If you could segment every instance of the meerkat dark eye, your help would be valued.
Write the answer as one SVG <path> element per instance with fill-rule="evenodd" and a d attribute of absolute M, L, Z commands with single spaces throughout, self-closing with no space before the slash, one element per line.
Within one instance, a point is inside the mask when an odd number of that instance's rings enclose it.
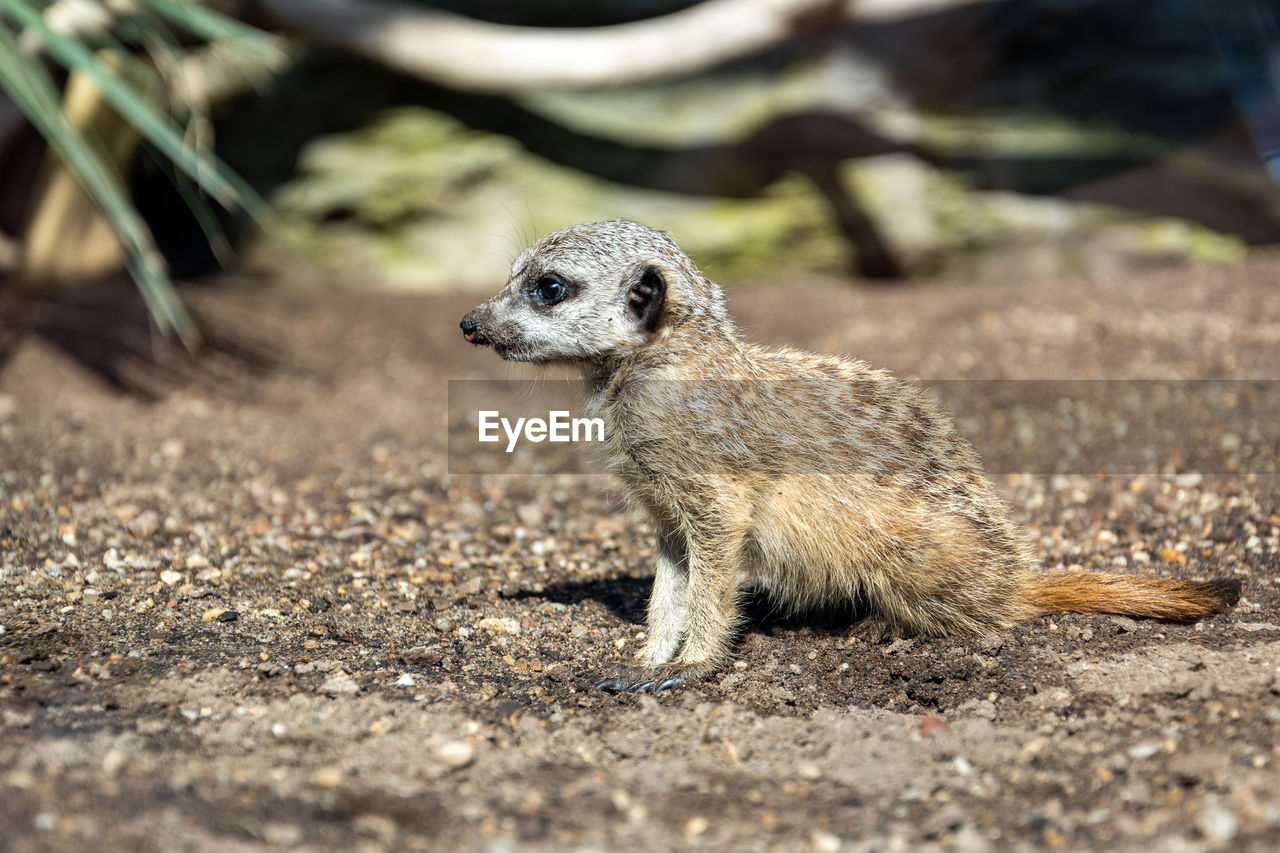
<path fill-rule="evenodd" d="M 570 289 L 567 283 L 559 276 L 552 274 L 548 274 L 536 279 L 530 293 L 540 302 L 545 305 L 553 305 L 565 299 L 570 293 Z"/>

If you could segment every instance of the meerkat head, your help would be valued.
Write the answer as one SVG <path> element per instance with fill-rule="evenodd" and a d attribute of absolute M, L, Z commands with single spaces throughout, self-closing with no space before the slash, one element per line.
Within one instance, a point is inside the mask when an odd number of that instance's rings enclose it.
<path fill-rule="evenodd" d="M 711 312 L 725 323 L 723 300 L 718 287 L 708 281 L 665 233 L 634 223 L 616 220 L 571 227 L 543 238 L 522 253 L 513 264 L 509 281 L 499 293 L 467 314 L 460 323 L 465 339 L 474 344 L 492 346 L 503 359 L 541 363 L 600 361 L 642 348 L 697 313 Z"/>

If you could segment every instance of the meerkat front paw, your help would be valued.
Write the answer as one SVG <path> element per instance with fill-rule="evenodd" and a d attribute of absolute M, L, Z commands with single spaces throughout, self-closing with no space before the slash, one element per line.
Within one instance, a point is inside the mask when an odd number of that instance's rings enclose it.
<path fill-rule="evenodd" d="M 653 642 L 648 640 L 635 654 L 635 658 L 641 666 L 648 668 L 655 668 L 670 663 L 678 651 L 679 647 L 679 637 L 673 642 Z"/>
<path fill-rule="evenodd" d="M 625 667 L 614 675 L 596 682 L 596 687 L 614 693 L 627 693 L 658 692 L 682 686 L 700 677 L 707 669 L 706 665 L 673 663 L 652 667 Z"/>

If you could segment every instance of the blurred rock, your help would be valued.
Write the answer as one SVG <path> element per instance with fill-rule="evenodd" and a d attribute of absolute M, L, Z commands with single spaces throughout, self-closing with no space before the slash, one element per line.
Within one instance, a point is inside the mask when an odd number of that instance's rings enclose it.
<path fill-rule="evenodd" d="M 354 695 L 360 692 L 360 685 L 343 671 L 339 670 L 331 674 L 323 681 L 318 689 L 320 693 L 331 696 Z"/>

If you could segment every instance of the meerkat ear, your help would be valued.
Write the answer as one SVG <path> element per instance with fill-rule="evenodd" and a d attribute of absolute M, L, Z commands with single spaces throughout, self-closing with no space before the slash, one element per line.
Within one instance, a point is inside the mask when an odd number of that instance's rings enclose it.
<path fill-rule="evenodd" d="M 626 309 L 628 316 L 634 319 L 639 327 L 649 333 L 656 331 L 664 306 L 667 285 L 664 276 L 656 267 L 650 265 L 645 267 L 636 283 L 632 285 L 628 293 Z"/>

